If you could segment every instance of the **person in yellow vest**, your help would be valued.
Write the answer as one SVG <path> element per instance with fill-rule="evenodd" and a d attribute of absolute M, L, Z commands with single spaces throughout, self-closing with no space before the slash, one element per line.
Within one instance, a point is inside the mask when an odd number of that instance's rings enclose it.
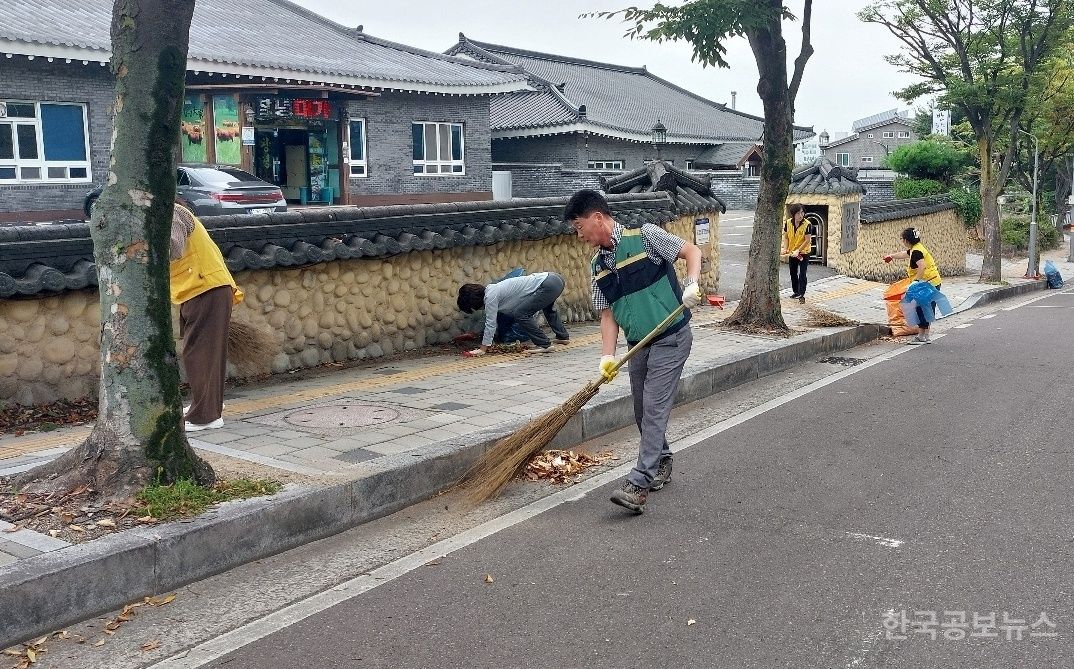
<path fill-rule="evenodd" d="M 802 204 L 789 204 L 788 211 L 789 218 L 784 221 L 783 240 L 781 255 L 787 255 L 792 289 L 792 297 L 804 303 L 807 281 L 807 271 L 812 244 L 813 235 L 809 224 L 804 220 L 804 210 Z"/>
<path fill-rule="evenodd" d="M 202 224 L 190 210 L 176 203 L 174 210 L 171 230 L 170 257 L 171 301 L 180 307 L 180 336 L 182 340 L 182 362 L 190 388 L 191 404 L 184 409 L 185 431 L 190 432 L 222 427 L 223 392 L 226 373 L 228 326 L 233 306 L 244 298 L 226 266 L 221 252 Z"/>
<path fill-rule="evenodd" d="M 884 262 L 889 263 L 896 258 L 908 260 L 907 271 L 907 277 L 917 281 L 928 281 L 939 290 L 941 286 L 941 278 L 935 260 L 927 248 L 922 244 L 920 232 L 915 228 L 911 227 L 903 230 L 899 239 L 907 250 L 883 256 Z M 918 319 L 920 323 L 919 332 L 910 343 L 915 344 L 924 344 L 931 343 L 929 324 L 921 307 L 917 306 Z M 934 311 L 936 307 L 934 302 L 931 306 Z"/>

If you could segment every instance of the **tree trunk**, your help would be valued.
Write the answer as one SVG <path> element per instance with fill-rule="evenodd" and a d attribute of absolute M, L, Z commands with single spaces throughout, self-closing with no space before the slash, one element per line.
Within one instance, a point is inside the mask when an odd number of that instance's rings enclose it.
<path fill-rule="evenodd" d="M 1060 158 L 1055 167 L 1056 171 L 1055 182 L 1055 203 L 1057 215 L 1057 228 L 1061 230 L 1066 222 L 1066 218 L 1069 210 L 1069 200 L 1074 182 L 1074 171 L 1070 162 L 1065 158 Z"/>
<path fill-rule="evenodd" d="M 1002 256 L 1002 244 L 998 198 L 1001 191 L 1001 184 L 996 184 L 997 171 L 993 158 L 993 144 L 992 137 L 986 135 L 978 140 L 979 159 L 981 168 L 980 177 L 980 194 L 982 207 L 981 222 L 985 243 L 984 247 L 982 267 L 979 281 L 984 282 L 998 282 L 1002 280 L 1001 264 Z"/>
<path fill-rule="evenodd" d="M 760 77 L 757 89 L 763 104 L 764 118 L 760 189 L 756 208 L 745 283 L 741 299 L 734 313 L 725 321 L 728 325 L 743 326 L 768 330 L 786 330 L 787 326 L 782 316 L 779 295 L 779 253 L 786 200 L 793 168 L 793 101 L 788 87 L 786 43 L 782 35 L 781 17 L 775 11 L 769 25 L 747 35 L 757 63 Z"/>
<path fill-rule="evenodd" d="M 23 474 L 16 483 L 34 492 L 64 492 L 78 485 L 89 485 L 107 499 L 126 499 L 155 478 L 167 482 L 189 477 L 206 484 L 213 480 L 212 468 L 194 454 L 181 427 L 182 413 L 177 360 L 172 328 L 169 280 L 169 240 L 175 189 L 175 151 L 184 86 L 189 29 L 195 0 L 115 0 L 112 19 L 112 71 L 116 78 L 112 151 L 107 184 L 94 209 L 90 225 L 99 280 L 101 335 L 101 373 L 98 420 L 88 440 L 52 463 Z"/>

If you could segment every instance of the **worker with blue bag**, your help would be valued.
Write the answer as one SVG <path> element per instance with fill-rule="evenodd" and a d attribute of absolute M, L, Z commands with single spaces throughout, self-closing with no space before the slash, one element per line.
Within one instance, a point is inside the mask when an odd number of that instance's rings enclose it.
<path fill-rule="evenodd" d="M 937 311 L 944 315 L 952 311 L 949 301 L 940 291 L 941 279 L 935 260 L 927 248 L 922 244 L 920 232 L 915 228 L 911 227 L 903 230 L 900 239 L 906 250 L 883 256 L 884 263 L 889 263 L 896 258 L 904 258 L 908 259 L 907 276 L 913 280 L 903 297 L 901 303 L 908 324 L 918 327 L 919 333 L 908 343 L 915 344 L 931 344 L 930 323 L 937 318 Z"/>

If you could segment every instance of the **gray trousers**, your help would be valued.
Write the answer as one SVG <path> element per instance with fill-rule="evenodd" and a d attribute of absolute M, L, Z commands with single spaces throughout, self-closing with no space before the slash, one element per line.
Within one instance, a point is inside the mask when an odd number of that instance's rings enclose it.
<path fill-rule="evenodd" d="M 537 347 L 546 348 L 551 345 L 551 341 L 543 332 L 535 317 L 538 312 L 542 312 L 547 322 L 557 339 L 565 340 L 569 339 L 569 334 L 563 324 L 554 304 L 564 290 L 564 281 L 559 275 L 550 272 L 535 292 L 527 297 L 519 307 L 508 315 L 515 319 L 517 324 Z"/>
<path fill-rule="evenodd" d="M 635 418 L 641 434 L 638 461 L 627 477 L 628 481 L 642 488 L 649 488 L 656 474 L 660 459 L 671 454 L 666 438 L 666 430 L 681 374 L 692 347 L 692 335 L 688 324 L 676 332 L 666 336 L 638 352 L 628 363 Z"/>

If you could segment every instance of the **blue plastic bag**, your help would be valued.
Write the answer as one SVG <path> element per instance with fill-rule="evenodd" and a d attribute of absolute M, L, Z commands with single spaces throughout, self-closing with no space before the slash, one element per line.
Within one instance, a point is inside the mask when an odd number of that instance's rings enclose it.
<path fill-rule="evenodd" d="M 1044 273 L 1047 280 L 1048 286 L 1051 289 L 1057 289 L 1064 286 L 1064 282 L 1061 275 L 1058 270 L 1053 261 L 1047 260 L 1044 267 Z"/>
<path fill-rule="evenodd" d="M 948 299 L 928 281 L 914 281 L 907 289 L 900 302 L 907 324 L 916 327 L 930 323 L 940 317 L 950 314 L 953 310 Z M 924 318 L 924 322 L 919 318 L 918 307 Z"/>

